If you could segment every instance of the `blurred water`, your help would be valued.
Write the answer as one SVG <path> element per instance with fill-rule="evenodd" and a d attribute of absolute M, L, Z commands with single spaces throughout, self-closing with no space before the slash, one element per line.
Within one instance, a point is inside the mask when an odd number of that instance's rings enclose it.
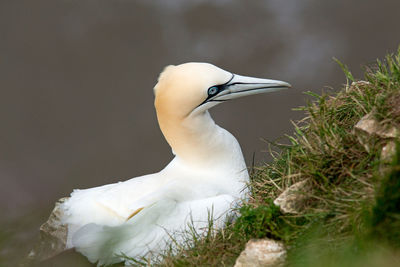
<path fill-rule="evenodd" d="M 217 107 L 211 112 L 215 120 L 234 134 L 240 142 L 249 166 L 254 152 L 258 163 L 270 159 L 264 152 L 268 146 L 259 139 L 273 140 L 292 130 L 290 120 L 300 118 L 301 114 L 290 109 L 305 103 L 304 90 L 321 91 L 325 86 L 337 88 L 345 82 L 343 74 L 331 57 L 336 57 L 350 66 L 356 77 L 362 78 L 360 66 L 395 50 L 400 43 L 398 16 L 400 2 L 363 0 L 344 1 L 290 0 L 285 1 L 175 0 L 164 1 L 128 0 L 45 0 L 29 1 L 1 0 L 0 5 L 0 197 L 1 221 L 9 221 L 26 213 L 47 214 L 56 199 L 69 194 L 73 188 L 86 188 L 158 171 L 172 159 L 171 153 L 158 128 L 153 105 L 153 87 L 159 73 L 165 65 L 194 61 L 206 61 L 239 74 L 285 80 L 294 85 L 291 90 L 233 101 Z M 36 228 L 46 215 L 41 215 L 32 220 L 32 229 Z"/>

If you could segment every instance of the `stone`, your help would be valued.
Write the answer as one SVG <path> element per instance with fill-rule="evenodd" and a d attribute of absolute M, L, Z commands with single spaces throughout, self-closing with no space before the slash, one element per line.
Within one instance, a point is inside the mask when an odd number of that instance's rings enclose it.
<path fill-rule="evenodd" d="M 380 158 L 382 162 L 386 163 L 390 163 L 396 152 L 396 144 L 394 141 L 390 141 L 385 145 L 384 145 L 381 152 L 381 156 Z"/>
<path fill-rule="evenodd" d="M 234 267 L 256 267 L 283 266 L 285 260 L 286 254 L 286 250 L 282 242 L 277 241 L 269 239 L 252 239 L 247 243 L 245 248 L 237 259 Z"/>
<path fill-rule="evenodd" d="M 367 81 L 361 81 L 363 80 L 359 81 L 352 82 L 351 86 L 353 87 L 356 86 L 356 87 L 363 86 L 371 85 L 371 83 Z"/>
<path fill-rule="evenodd" d="M 274 204 L 280 207 L 281 211 L 284 213 L 298 214 L 303 205 L 304 202 L 308 197 L 306 192 L 311 190 L 308 179 L 303 180 L 292 185 L 283 192 L 274 200 Z"/>
<path fill-rule="evenodd" d="M 28 255 L 28 261 L 40 262 L 55 256 L 66 250 L 66 246 L 68 229 L 66 225 L 62 224 L 61 220 L 63 213 L 60 206 L 69 198 L 65 197 L 58 200 L 55 204 L 55 206 L 47 221 L 41 225 L 40 230 L 40 235 L 39 240 L 35 247 L 32 249 Z"/>
<path fill-rule="evenodd" d="M 393 157 L 395 156 L 396 152 L 396 145 L 395 141 L 390 141 L 386 143 L 382 148 L 380 156 L 380 160 L 379 171 L 382 176 L 386 174 L 388 170 L 389 171 L 392 170 L 391 163 L 392 165 Z"/>
<path fill-rule="evenodd" d="M 371 146 L 370 140 L 371 136 L 376 136 L 382 139 L 394 139 L 400 137 L 400 130 L 394 127 L 386 128 L 381 125 L 374 117 L 372 112 L 364 116 L 354 127 L 353 132 L 357 137 L 358 141 L 363 145 L 369 153 Z"/>

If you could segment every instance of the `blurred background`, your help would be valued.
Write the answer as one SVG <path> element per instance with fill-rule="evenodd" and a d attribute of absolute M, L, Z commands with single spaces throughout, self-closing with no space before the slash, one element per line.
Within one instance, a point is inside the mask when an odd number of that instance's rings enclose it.
<path fill-rule="evenodd" d="M 17 247 L 29 246 L 41 223 L 46 220 L 56 200 L 67 195 L 75 188 L 86 188 L 119 181 L 160 170 L 172 159 L 171 151 L 158 128 L 153 102 L 153 87 L 161 70 L 167 65 L 195 61 L 209 62 L 237 74 L 284 80 L 290 82 L 294 88 L 289 90 L 235 100 L 216 107 L 210 112 L 217 123 L 235 135 L 241 144 L 248 165 L 252 164 L 254 155 L 256 165 L 269 160 L 267 145 L 262 139 L 274 140 L 292 132 L 291 120 L 300 119 L 303 113 L 291 109 L 305 104 L 307 99 L 303 92 L 310 90 L 315 92 L 338 90 L 346 81 L 341 69 L 331 58 L 336 57 L 349 66 L 356 78 L 362 79 L 362 66 L 396 50 L 400 42 L 399 19 L 400 2 L 391 0 L 320 1 L 316 0 L 257 1 L 246 0 L 40 0 L 0 0 L 0 248 L 0 263 L 10 260 Z"/>

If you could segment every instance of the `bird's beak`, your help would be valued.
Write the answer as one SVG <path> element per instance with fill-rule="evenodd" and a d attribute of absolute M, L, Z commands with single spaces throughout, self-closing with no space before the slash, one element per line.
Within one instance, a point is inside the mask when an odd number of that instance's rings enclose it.
<path fill-rule="evenodd" d="M 202 112 L 222 102 L 233 99 L 249 95 L 278 91 L 284 89 L 290 88 L 291 86 L 289 83 L 277 80 L 255 78 L 233 74 L 230 80 L 224 84 L 219 85 L 215 86 L 218 90 L 216 94 L 211 96 L 209 95 L 207 99 L 193 110 L 190 114 L 197 114 L 198 112 Z"/>
<path fill-rule="evenodd" d="M 243 76 L 232 74 L 231 80 L 224 85 L 222 90 L 216 95 L 208 100 L 222 102 L 228 100 L 250 95 L 277 91 L 280 90 L 289 88 L 292 86 L 288 83 L 283 81 L 276 80 L 255 78 L 251 77 Z"/>

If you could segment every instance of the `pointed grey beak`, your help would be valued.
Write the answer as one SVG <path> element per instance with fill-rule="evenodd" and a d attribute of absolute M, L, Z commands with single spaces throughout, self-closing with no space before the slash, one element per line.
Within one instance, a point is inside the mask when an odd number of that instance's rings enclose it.
<path fill-rule="evenodd" d="M 223 84 L 213 86 L 208 89 L 208 97 L 189 114 L 197 114 L 206 110 L 222 102 L 233 99 L 249 95 L 278 91 L 284 89 L 290 88 L 292 86 L 290 84 L 282 81 L 277 80 L 263 79 L 243 76 L 232 74 L 231 79 L 227 82 Z"/>
<path fill-rule="evenodd" d="M 224 84 L 219 93 L 209 99 L 209 101 L 224 101 L 250 95 L 277 91 L 280 90 L 290 88 L 291 86 L 289 83 L 277 80 L 263 79 L 244 76 L 233 74 L 231 79 L 228 83 Z"/>

